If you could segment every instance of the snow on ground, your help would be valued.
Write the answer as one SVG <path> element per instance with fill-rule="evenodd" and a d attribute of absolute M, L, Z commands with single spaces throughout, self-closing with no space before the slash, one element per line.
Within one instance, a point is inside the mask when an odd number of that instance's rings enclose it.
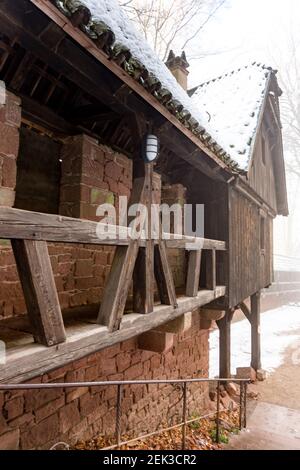
<path fill-rule="evenodd" d="M 277 368 L 283 363 L 285 351 L 288 347 L 296 343 L 296 347 L 300 348 L 300 304 L 290 304 L 261 314 L 261 336 L 262 358 L 262 368 L 271 372 Z M 234 374 L 236 367 L 246 367 L 250 365 L 251 355 L 251 336 L 250 325 L 247 319 L 232 324 L 231 329 L 231 373 Z M 219 331 L 215 330 L 210 335 L 210 377 L 218 376 L 219 344 Z"/>

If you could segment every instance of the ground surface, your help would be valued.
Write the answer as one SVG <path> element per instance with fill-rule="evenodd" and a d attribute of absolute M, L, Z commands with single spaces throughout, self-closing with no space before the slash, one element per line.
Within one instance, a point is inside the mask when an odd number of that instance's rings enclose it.
<path fill-rule="evenodd" d="M 239 434 L 231 437 L 229 445 L 226 446 L 226 450 L 300 450 L 300 411 L 262 402 L 258 402 L 254 407 L 248 419 L 247 428 Z"/>
<path fill-rule="evenodd" d="M 267 372 L 267 381 L 259 382 L 250 386 L 251 391 L 258 392 L 258 399 L 249 403 L 249 414 L 247 426 L 247 430 L 236 436 L 231 437 L 228 449 L 275 450 L 285 450 L 300 449 L 300 314 L 300 306 L 296 304 L 281 307 L 277 309 L 268 311 L 262 314 L 261 323 L 262 345 L 262 366 Z M 232 326 L 232 373 L 236 372 L 234 367 L 250 365 L 250 327 L 247 320 L 237 321 Z M 210 375 L 217 375 L 217 357 L 218 331 L 214 331 L 211 336 L 211 352 Z"/>

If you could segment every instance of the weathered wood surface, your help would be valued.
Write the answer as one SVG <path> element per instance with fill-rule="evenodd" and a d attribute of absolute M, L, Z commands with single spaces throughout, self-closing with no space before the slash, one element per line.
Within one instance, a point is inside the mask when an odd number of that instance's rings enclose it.
<path fill-rule="evenodd" d="M 231 377 L 231 322 L 233 317 L 234 311 L 230 310 L 226 312 L 224 317 L 219 320 L 217 320 L 217 324 L 219 328 L 219 377 Z"/>
<path fill-rule="evenodd" d="M 139 335 L 144 332 L 155 328 L 201 306 L 210 302 L 214 299 L 225 295 L 226 289 L 224 286 L 218 286 L 214 292 L 206 290 L 199 291 L 197 297 L 193 298 L 182 297 L 178 299 L 178 307 L 168 306 L 161 306 L 155 307 L 153 312 L 148 315 L 134 314 L 125 315 L 122 320 L 121 329 L 110 334 L 107 327 L 103 326 L 90 325 L 84 332 L 76 330 L 73 335 L 68 333 L 66 342 L 52 348 L 47 348 L 40 345 L 28 345 L 13 349 L 7 352 L 7 360 L 6 365 L 0 365 L 0 382 L 5 383 L 10 382 L 14 383 L 19 382 L 23 382 L 73 361 L 112 345 L 126 340 Z"/>
<path fill-rule="evenodd" d="M 174 282 L 172 272 L 170 267 L 167 255 L 166 245 L 165 241 L 161 240 L 155 248 L 154 259 L 154 271 L 158 289 L 160 297 L 162 303 L 168 305 L 177 306 L 177 302 Z"/>
<path fill-rule="evenodd" d="M 131 239 L 131 229 L 124 226 L 108 226 L 96 222 L 62 216 L 22 210 L 8 207 L 0 207 L 0 238 L 7 239 L 19 239 L 40 240 L 52 242 L 77 243 L 112 245 L 128 245 Z M 181 240 L 173 240 L 174 234 L 166 234 L 162 237 L 166 238 L 165 242 L 168 248 L 179 248 L 192 250 L 196 250 L 200 248 L 209 249 L 214 247 L 218 250 L 226 250 L 226 246 L 225 242 L 186 236 L 182 236 Z M 107 227 L 109 238 L 100 238 L 97 234 L 97 226 L 99 230 Z M 140 246 L 145 246 L 145 240 L 141 239 Z M 115 236 L 116 230 L 121 236 Z M 155 239 L 154 243 L 159 243 Z"/>
<path fill-rule="evenodd" d="M 135 265 L 133 280 L 133 307 L 136 312 L 147 314 L 153 311 L 154 305 L 154 240 L 152 239 L 151 228 L 151 214 L 153 175 L 153 164 L 143 164 L 143 170 L 144 174 L 142 186 L 142 190 L 140 195 L 135 195 L 133 191 L 133 195 L 131 199 L 130 204 L 138 202 L 145 205 L 147 209 L 146 228 L 147 236 L 147 240 L 145 240 L 145 248 L 140 248 Z M 139 170 L 135 167 L 140 165 L 141 157 L 134 165 L 134 174 Z M 139 153 L 142 147 L 141 140 L 139 140 L 140 144 L 138 150 Z M 134 181 L 133 189 L 135 186 L 135 179 Z"/>
<path fill-rule="evenodd" d="M 202 252 L 200 251 L 191 251 L 189 255 L 188 269 L 186 287 L 186 295 L 191 297 L 195 297 L 197 295 L 199 288 L 200 275 L 201 261 L 201 256 Z"/>
<path fill-rule="evenodd" d="M 261 368 L 261 342 L 260 335 L 261 337 L 260 330 L 260 305 L 261 295 L 259 291 L 251 296 L 251 367 L 256 371 Z"/>
<path fill-rule="evenodd" d="M 60 343 L 66 340 L 64 325 L 58 297 L 46 242 L 41 241 L 21 240 L 12 240 L 12 246 L 23 290 L 29 318 L 33 329 L 33 334 L 36 341 L 47 346 L 52 346 Z"/>
<path fill-rule="evenodd" d="M 207 289 L 209 289 L 214 290 L 216 286 L 216 251 L 217 250 L 213 249 L 206 252 L 206 285 Z"/>
<path fill-rule="evenodd" d="M 134 267 L 138 252 L 139 246 L 137 241 L 132 240 L 128 246 L 128 247 L 119 246 L 116 250 L 107 283 L 105 287 L 104 294 L 97 322 L 102 325 L 107 326 L 109 331 L 114 331 L 118 329 L 120 325 L 124 311 L 128 293 L 133 274 Z"/>

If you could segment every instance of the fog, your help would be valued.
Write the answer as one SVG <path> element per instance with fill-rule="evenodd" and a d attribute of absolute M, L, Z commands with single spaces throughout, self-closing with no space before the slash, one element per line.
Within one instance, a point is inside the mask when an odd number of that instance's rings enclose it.
<path fill-rule="evenodd" d="M 286 218 L 280 217 L 276 219 L 274 231 L 274 253 L 300 259 L 299 249 L 300 211 L 300 159 L 296 160 L 300 150 L 300 2 L 296 0 L 229 0 L 224 8 L 220 9 L 217 14 L 206 27 L 201 46 L 210 54 L 200 60 L 191 60 L 190 75 L 190 85 L 193 86 L 222 73 L 253 61 L 261 62 L 278 70 L 278 76 L 279 84 L 283 91 L 281 106 L 285 157 L 287 169 L 288 195 L 290 216 Z M 189 51 L 192 56 L 194 51 Z"/>

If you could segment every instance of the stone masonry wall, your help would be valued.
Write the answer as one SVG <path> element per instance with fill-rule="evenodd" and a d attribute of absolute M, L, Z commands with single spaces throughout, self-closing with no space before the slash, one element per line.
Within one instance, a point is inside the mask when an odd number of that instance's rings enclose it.
<path fill-rule="evenodd" d="M 63 441 L 71 444 L 81 440 L 104 434 L 109 435 L 114 434 L 115 418 L 116 388 L 112 387 L 99 388 L 94 387 L 69 390 L 17 391 L 0 393 L 0 449 L 48 449 L 58 441 Z M 164 379 L 169 378 L 208 377 L 208 330 L 200 330 L 199 314 L 194 312 L 191 330 L 175 335 L 173 348 L 161 354 L 139 350 L 137 346 L 137 338 L 121 343 L 60 368 L 32 381 L 38 383 L 107 380 Z M 124 387 L 122 395 L 122 433 L 134 432 L 134 435 L 152 431 L 161 426 L 174 424 L 181 419 L 182 407 L 180 399 L 182 392 L 178 386 L 164 385 L 136 385 Z M 189 385 L 188 402 L 188 414 L 193 416 L 201 413 L 208 405 L 208 393 L 206 385 Z"/>
<path fill-rule="evenodd" d="M 109 147 L 97 145 L 95 140 L 85 136 L 78 136 L 69 139 L 65 148 L 62 171 L 60 213 L 69 216 L 86 218 L 92 220 L 100 220 L 96 216 L 96 210 L 99 204 L 107 202 L 115 204 L 118 208 L 118 199 L 120 195 L 129 195 L 132 187 L 132 162 L 125 156 L 113 151 Z M 96 303 L 100 302 L 103 290 L 114 254 L 114 249 L 109 247 L 66 244 L 57 244 L 49 243 L 49 252 L 53 269 L 60 302 L 63 309 L 76 306 Z M 0 319 L 26 313 L 26 308 L 13 254 L 9 242 L 0 243 Z"/>

